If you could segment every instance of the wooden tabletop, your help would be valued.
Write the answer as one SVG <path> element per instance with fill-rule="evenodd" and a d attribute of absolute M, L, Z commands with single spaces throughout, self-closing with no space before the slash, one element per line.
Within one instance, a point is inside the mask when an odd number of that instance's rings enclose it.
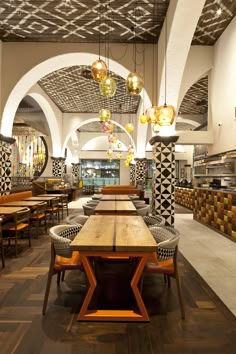
<path fill-rule="evenodd" d="M 53 194 L 45 194 L 37 195 L 37 197 L 48 197 L 46 198 L 50 197 L 48 198 L 52 197 L 56 197 L 60 198 L 61 197 L 68 196 L 68 194 L 60 193 L 62 194 L 55 194 L 51 193 Z"/>
<path fill-rule="evenodd" d="M 27 200 L 23 200 L 21 201 L 14 201 L 6 203 L 0 204 L 3 206 L 9 207 L 10 206 L 19 206 L 32 207 L 42 204 L 42 201 L 33 201 Z"/>
<path fill-rule="evenodd" d="M 135 214 L 138 212 L 137 211 L 135 207 L 131 201 L 100 201 L 97 205 L 95 209 L 95 213 L 108 214 L 106 213 L 115 214 L 120 213 Z"/>
<path fill-rule="evenodd" d="M 112 195 L 106 194 L 108 195 L 102 195 L 101 201 L 113 201 L 117 200 L 126 201 L 130 201 L 130 199 L 128 195 L 120 195 L 116 194 Z"/>
<path fill-rule="evenodd" d="M 7 206 L 8 207 L 0 206 L 0 215 L 6 215 L 15 214 L 15 213 L 20 211 L 25 210 L 25 207 L 15 207 L 11 206 L 13 207 Z"/>
<path fill-rule="evenodd" d="M 58 197 L 52 196 L 54 197 L 51 197 L 35 196 L 35 197 L 33 196 L 25 199 L 24 200 L 28 201 L 26 200 L 31 201 L 45 201 L 52 200 Z"/>
<path fill-rule="evenodd" d="M 148 228 L 144 222 L 142 216 L 130 216 L 130 217 L 115 215 L 91 215 L 88 220 L 72 242 L 71 247 L 73 250 L 86 251 L 123 252 L 152 252 L 157 251 L 157 244 Z"/>

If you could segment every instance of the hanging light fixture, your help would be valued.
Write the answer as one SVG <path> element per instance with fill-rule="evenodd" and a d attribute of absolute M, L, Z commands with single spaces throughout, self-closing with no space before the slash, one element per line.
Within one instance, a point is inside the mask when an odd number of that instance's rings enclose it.
<path fill-rule="evenodd" d="M 168 126 L 173 125 L 176 114 L 175 108 L 171 105 L 167 105 L 166 100 L 167 80 L 167 15 L 166 13 L 165 26 L 165 98 L 164 105 L 158 107 L 158 108 L 156 112 L 156 123 L 160 125 L 161 126 Z"/>
<path fill-rule="evenodd" d="M 102 132 L 106 133 L 110 133 L 113 132 L 114 128 L 113 122 L 112 124 L 109 120 L 108 122 L 102 122 L 101 127 Z"/>
<path fill-rule="evenodd" d="M 107 67 L 106 63 L 102 60 L 100 58 L 100 29 L 99 31 L 99 58 L 95 61 L 92 64 L 91 68 L 91 72 L 92 76 L 95 81 L 100 82 L 106 78 L 107 74 Z M 101 24 L 101 2 L 99 5 L 100 16 L 99 17 L 99 28 Z"/>
<path fill-rule="evenodd" d="M 99 117 L 101 122 L 109 121 L 110 119 L 111 113 L 109 109 L 101 109 L 99 112 Z"/>
<path fill-rule="evenodd" d="M 100 93 L 104 96 L 108 98 L 110 98 L 114 96 L 116 92 L 117 85 L 115 79 L 109 74 L 107 74 L 107 75 L 100 83 Z M 108 24 L 108 40 L 106 43 L 106 48 L 107 54 L 106 52 L 107 62 L 107 72 L 109 73 L 109 38 L 110 24 Z M 110 4 L 109 5 L 110 7 Z"/>
<path fill-rule="evenodd" d="M 135 24 L 135 26 L 133 30 L 134 32 L 134 47 L 133 45 L 134 51 L 134 72 L 129 73 L 129 74 L 126 80 L 126 87 L 128 92 L 131 96 L 135 96 L 139 95 L 139 94 L 143 88 L 144 83 L 143 80 L 142 74 L 136 70 L 136 22 L 137 24 L 136 19 L 137 3 L 134 10 Z"/>
<path fill-rule="evenodd" d="M 125 130 L 129 133 L 132 133 L 134 129 L 134 126 L 132 122 L 128 122 L 125 126 Z"/>

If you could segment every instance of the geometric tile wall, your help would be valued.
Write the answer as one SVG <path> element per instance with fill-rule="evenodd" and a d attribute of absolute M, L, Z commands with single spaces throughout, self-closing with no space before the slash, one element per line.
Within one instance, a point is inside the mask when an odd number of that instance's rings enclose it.
<path fill-rule="evenodd" d="M 227 236 L 232 240 L 236 241 L 236 193 L 225 192 L 221 191 L 216 191 L 200 189 L 194 189 L 193 198 L 193 218 L 199 221 L 221 233 Z"/>
<path fill-rule="evenodd" d="M 26 169 L 27 165 L 23 163 L 19 162 L 19 164 L 17 174 L 19 177 L 23 177 L 26 176 Z"/>
<path fill-rule="evenodd" d="M 11 138 L 3 137 L 0 133 L 0 195 L 10 194 L 11 190 L 11 162 L 10 158 L 11 154 L 11 146 L 15 141 L 15 139 Z"/>
<path fill-rule="evenodd" d="M 142 187 L 140 188 L 144 190 L 145 186 L 146 178 L 145 179 L 146 173 L 146 159 L 144 158 L 141 159 L 135 158 L 135 186 L 138 187 Z"/>
<path fill-rule="evenodd" d="M 129 176 L 130 184 L 135 185 L 135 164 L 130 164 L 129 167 L 130 167 L 129 172 Z"/>
<path fill-rule="evenodd" d="M 167 137 L 159 136 L 155 136 L 151 138 L 150 143 L 153 147 L 153 156 L 155 167 L 153 175 L 152 192 L 152 214 L 162 216 L 165 220 L 166 225 L 170 226 L 174 226 L 175 204 L 175 143 L 178 138 L 177 136 Z"/>
<path fill-rule="evenodd" d="M 51 157 L 52 161 L 52 175 L 56 177 L 63 177 L 65 173 L 65 167 L 66 169 L 65 162 L 66 158 L 58 157 Z"/>
<path fill-rule="evenodd" d="M 194 196 L 194 190 L 191 188 L 189 188 L 175 187 L 175 202 L 191 210 L 193 210 L 193 203 L 194 199 L 193 194 Z"/>
<path fill-rule="evenodd" d="M 72 163 L 72 172 L 73 176 L 78 177 L 79 177 L 80 173 L 80 163 Z"/>

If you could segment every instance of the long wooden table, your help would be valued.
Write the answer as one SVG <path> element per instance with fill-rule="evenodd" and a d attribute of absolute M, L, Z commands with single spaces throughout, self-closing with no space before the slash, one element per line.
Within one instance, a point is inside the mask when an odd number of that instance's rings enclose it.
<path fill-rule="evenodd" d="M 25 210 L 25 207 L 21 207 L 9 206 L 0 206 L 0 215 L 9 215 L 14 214 L 20 211 Z"/>
<path fill-rule="evenodd" d="M 1 204 L 3 206 L 9 207 L 14 206 L 19 206 L 32 208 L 30 207 L 36 207 L 44 202 L 40 201 L 23 200 L 21 201 L 13 201 Z"/>
<path fill-rule="evenodd" d="M 89 288 L 78 316 L 78 320 L 93 321 L 149 321 L 149 316 L 138 288 L 138 283 L 147 259 L 152 253 L 157 251 L 157 245 L 148 228 L 145 224 L 141 216 L 134 216 L 128 217 L 116 215 L 92 215 L 72 242 L 71 245 L 72 250 L 80 251 L 81 258 L 90 286 Z M 96 287 L 97 287 L 97 280 L 90 261 L 90 257 L 115 257 L 137 258 L 136 266 L 130 285 L 137 303 L 138 309 L 118 310 L 110 310 L 88 309 L 90 303 Z"/>
<path fill-rule="evenodd" d="M 130 199 L 128 195 L 124 195 L 116 194 L 113 195 L 105 194 L 103 195 L 102 196 L 101 201 L 130 201 Z"/>
<path fill-rule="evenodd" d="M 95 213 L 98 214 L 102 214 L 111 215 L 115 214 L 126 215 L 136 215 L 137 213 L 137 211 L 134 205 L 131 201 L 119 201 L 113 200 L 115 201 L 100 201 L 97 205 L 95 209 Z"/>

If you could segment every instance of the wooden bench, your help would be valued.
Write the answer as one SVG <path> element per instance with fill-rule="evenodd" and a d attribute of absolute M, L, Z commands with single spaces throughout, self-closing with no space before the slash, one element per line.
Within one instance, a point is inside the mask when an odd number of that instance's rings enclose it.
<path fill-rule="evenodd" d="M 131 185 L 107 185 L 109 186 L 104 186 L 101 191 L 102 194 L 112 194 L 110 195 L 119 194 L 135 194 L 140 198 L 142 190 L 138 189 Z"/>
<path fill-rule="evenodd" d="M 26 198 L 32 197 L 32 191 L 24 191 L 22 192 L 14 193 L 6 195 L 1 195 L 0 198 L 0 204 L 6 203 L 14 201 L 18 201 L 22 200 Z"/>

